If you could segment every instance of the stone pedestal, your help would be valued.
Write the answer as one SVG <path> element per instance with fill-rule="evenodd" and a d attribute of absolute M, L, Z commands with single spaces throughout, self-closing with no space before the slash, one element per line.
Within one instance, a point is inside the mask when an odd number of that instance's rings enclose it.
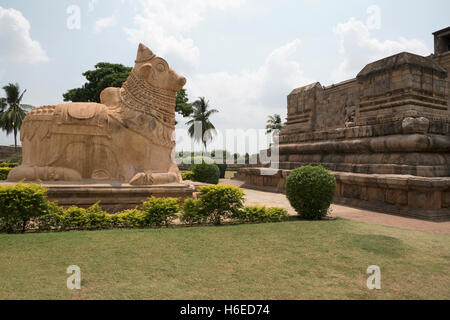
<path fill-rule="evenodd" d="M 47 188 L 48 199 L 51 201 L 57 201 L 59 205 L 65 207 L 76 206 L 86 208 L 100 201 L 101 208 L 110 213 L 114 213 L 128 209 L 133 209 L 152 196 L 159 197 L 173 197 L 178 198 L 182 201 L 187 198 L 193 197 L 196 188 L 193 185 L 181 183 L 147 186 L 135 186 L 114 181 L 108 182 L 83 181 L 79 183 L 59 182 L 46 182 L 40 184 Z M 9 182 L 2 182 L 2 184 L 13 184 Z"/>

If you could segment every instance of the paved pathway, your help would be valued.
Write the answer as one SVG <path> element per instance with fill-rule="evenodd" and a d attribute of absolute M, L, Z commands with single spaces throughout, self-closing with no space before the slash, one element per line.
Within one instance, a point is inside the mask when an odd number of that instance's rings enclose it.
<path fill-rule="evenodd" d="M 446 222 L 434 222 L 386 214 L 359 209 L 337 205 L 332 205 L 331 216 L 340 217 L 353 220 L 376 224 L 423 231 L 446 234 L 450 234 L 450 221 Z M 288 210 L 289 214 L 295 215 L 296 213 L 294 209 L 290 206 L 289 202 L 284 194 L 274 193 L 254 190 L 244 188 L 247 198 L 246 205 L 261 205 L 282 207 Z M 221 184 L 229 184 L 240 187 L 243 183 L 242 181 L 226 179 L 222 179 Z"/>

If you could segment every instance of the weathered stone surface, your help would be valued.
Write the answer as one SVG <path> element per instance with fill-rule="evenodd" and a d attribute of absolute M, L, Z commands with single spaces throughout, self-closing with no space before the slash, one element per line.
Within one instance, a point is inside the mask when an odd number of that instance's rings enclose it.
<path fill-rule="evenodd" d="M 31 180 L 56 181 L 81 181 L 86 179 L 128 182 L 133 185 L 146 185 L 182 182 L 177 166 L 170 156 L 175 145 L 172 136 L 174 132 L 175 106 L 175 93 L 183 87 L 186 80 L 171 69 L 165 60 L 157 56 L 140 43 L 134 68 L 122 88 L 107 88 L 101 94 L 101 104 L 91 103 L 72 103 L 42 107 L 32 110 L 26 117 L 20 130 L 23 149 L 23 164 L 9 173 L 8 181 Z"/>
<path fill-rule="evenodd" d="M 431 178 L 401 175 L 361 174 L 342 172 L 332 172 L 337 180 L 337 186 L 335 198 L 336 203 L 380 210 L 387 213 L 399 214 L 424 219 L 440 221 L 445 220 L 450 220 L 450 177 L 438 178 Z M 285 192 L 286 179 L 290 172 L 289 170 L 274 170 L 272 175 L 263 176 L 256 169 L 240 169 L 234 178 L 245 181 L 244 187 L 274 192 Z"/>
<path fill-rule="evenodd" d="M 254 178 L 258 171 L 239 170 L 237 178 L 245 181 L 247 186 L 280 192 L 284 191 L 286 178 L 290 170 L 305 165 L 321 165 L 334 172 L 338 183 L 336 200 L 345 203 L 366 204 L 369 208 L 378 207 L 397 213 L 438 220 L 450 218 L 450 109 L 449 81 L 450 59 L 450 28 L 435 33 L 435 41 L 440 50 L 430 57 L 424 57 L 404 52 L 369 64 L 353 79 L 325 88 L 318 82 L 293 90 L 288 97 L 288 113 L 287 122 L 279 137 L 279 161 L 271 163 L 282 170 L 262 181 Z"/>
<path fill-rule="evenodd" d="M 110 213 L 117 213 L 117 212 L 138 207 L 151 196 L 160 197 L 173 197 L 178 198 L 182 201 L 187 198 L 191 198 L 195 195 L 196 189 L 194 184 L 182 183 L 171 183 L 162 185 L 142 186 L 134 186 L 127 183 L 122 183 L 115 181 L 105 181 L 101 182 L 95 181 L 85 181 L 78 183 L 58 181 L 42 183 L 42 185 L 47 188 L 47 193 L 49 201 L 57 201 L 58 205 L 64 207 L 76 206 L 84 208 L 90 207 L 98 201 L 102 209 Z M 0 185 L 9 185 L 13 182 L 0 182 Z"/>

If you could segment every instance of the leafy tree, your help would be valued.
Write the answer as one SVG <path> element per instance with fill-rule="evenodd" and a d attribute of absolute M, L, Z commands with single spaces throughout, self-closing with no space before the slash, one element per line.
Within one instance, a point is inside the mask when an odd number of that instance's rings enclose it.
<path fill-rule="evenodd" d="M 67 93 L 63 94 L 64 101 L 81 102 L 95 102 L 100 103 L 100 94 L 106 87 L 121 87 L 129 75 L 132 69 L 131 67 L 127 67 L 121 64 L 113 64 L 105 62 L 101 62 L 95 65 L 95 70 L 88 70 L 82 74 L 88 81 L 80 88 L 71 89 Z"/>
<path fill-rule="evenodd" d="M 180 114 L 184 117 L 188 117 L 192 114 L 194 110 L 193 109 L 192 104 L 188 103 L 188 99 L 186 89 L 182 89 L 176 93 L 176 102 L 175 111 Z"/>
<path fill-rule="evenodd" d="M 95 65 L 95 70 L 89 70 L 83 73 L 83 75 L 88 81 L 80 88 L 74 88 L 63 94 L 64 101 L 81 102 L 93 102 L 100 103 L 100 94 L 105 88 L 112 87 L 121 87 L 129 75 L 132 69 L 121 64 L 113 64 L 105 62 L 101 62 Z M 182 89 L 176 93 L 176 104 L 175 111 L 185 117 L 189 116 L 193 112 L 192 105 L 188 103 L 187 93 L 185 89 Z"/>
<path fill-rule="evenodd" d="M 268 118 L 266 126 L 266 134 L 268 134 L 277 131 L 279 132 L 280 131 L 283 129 L 284 125 L 282 122 L 281 117 L 279 114 L 273 114 L 275 115 L 270 115 Z"/>
<path fill-rule="evenodd" d="M 210 109 L 209 102 L 204 97 L 201 97 L 192 104 L 193 108 L 193 112 L 190 116 L 192 119 L 185 124 L 189 125 L 188 132 L 191 138 L 198 142 L 202 142 L 206 152 L 207 143 L 211 141 L 216 132 L 215 127 L 210 120 L 211 115 L 220 112 L 215 109 Z M 196 123 L 200 123 L 201 127 L 201 132 L 196 132 L 195 127 L 196 127 Z"/>
<path fill-rule="evenodd" d="M 15 147 L 17 150 L 17 134 L 20 129 L 22 122 L 26 115 L 27 111 L 33 108 L 33 106 L 21 103 L 26 90 L 20 93 L 20 88 L 19 84 L 8 83 L 8 85 L 3 87 L 6 94 L 6 98 L 2 98 L 0 104 L 1 113 L 0 114 L 0 128 L 6 131 L 7 135 L 13 132 L 14 133 Z M 7 108 L 5 112 L 6 106 Z"/>

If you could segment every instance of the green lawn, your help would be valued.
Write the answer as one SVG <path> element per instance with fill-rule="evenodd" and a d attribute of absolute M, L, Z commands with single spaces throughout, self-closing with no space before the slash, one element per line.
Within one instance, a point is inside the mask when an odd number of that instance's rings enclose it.
<path fill-rule="evenodd" d="M 0 235 L 0 299 L 231 299 L 450 299 L 450 236 L 386 227 L 338 219 L 331 221 L 314 222 L 298 221 L 270 224 L 168 229 L 116 230 L 15 235 Z M 82 290 L 70 292 L 66 287 L 66 267 L 78 264 L 82 273 Z M 369 265 L 379 265 L 382 273 L 381 290 L 369 291 L 366 287 L 366 270 Z"/>

